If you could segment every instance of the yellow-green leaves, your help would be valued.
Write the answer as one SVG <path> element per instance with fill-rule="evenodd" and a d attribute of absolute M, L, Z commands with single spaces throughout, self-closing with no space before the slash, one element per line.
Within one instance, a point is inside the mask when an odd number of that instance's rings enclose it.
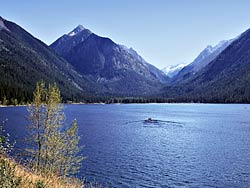
<path fill-rule="evenodd" d="M 36 166 L 38 171 L 49 171 L 49 172 L 64 176 L 70 175 L 76 173 L 79 169 L 82 158 L 77 155 L 79 151 L 78 143 L 80 138 L 77 134 L 77 124 L 75 119 L 68 128 L 64 127 L 65 116 L 63 112 L 63 106 L 61 103 L 61 99 L 60 92 L 56 84 L 50 84 L 47 89 L 43 81 L 42 81 L 37 83 L 36 88 L 34 92 L 33 101 L 28 109 L 30 116 L 29 136 L 30 146 L 27 150 L 29 154 L 30 158 Z"/>

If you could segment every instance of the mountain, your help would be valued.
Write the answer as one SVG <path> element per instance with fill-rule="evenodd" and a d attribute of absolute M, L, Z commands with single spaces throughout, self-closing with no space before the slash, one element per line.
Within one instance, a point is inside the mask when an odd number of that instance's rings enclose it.
<path fill-rule="evenodd" d="M 238 37 L 218 55 L 205 67 L 196 73 L 192 75 L 187 79 L 173 85 L 165 88 L 165 96 L 172 97 L 178 100 L 184 101 L 207 102 L 250 102 L 250 28 Z"/>
<path fill-rule="evenodd" d="M 119 95 L 123 96 L 148 95 L 156 93 L 168 79 L 164 73 L 152 65 L 148 63 L 134 50 L 125 46 L 117 44 L 108 38 L 98 36 L 82 26 L 78 26 L 68 34 L 64 35 L 52 43 L 50 47 L 67 60 L 76 70 L 99 86 L 105 89 L 105 95 Z"/>
<path fill-rule="evenodd" d="M 8 21 L 1 17 L 0 18 L 0 73 L 2 76 L 0 80 L 0 102 L 5 98 L 12 101 L 16 99 L 20 102 L 30 100 L 35 86 L 36 82 L 42 79 L 48 83 L 56 82 L 62 94 L 64 100 L 70 100 L 84 97 L 84 94 L 94 92 L 94 85 L 75 70 L 72 66 L 59 56 L 44 43 L 34 37 L 15 23 Z"/>
<path fill-rule="evenodd" d="M 166 101 L 193 102 L 229 102 L 250 103 L 250 29 L 246 31 L 238 37 L 232 40 L 224 41 L 213 47 L 209 46 L 201 52 L 193 62 L 182 69 L 182 65 L 167 68 L 169 76 L 144 60 L 134 49 L 121 45 L 117 44 L 108 38 L 98 36 L 82 26 L 78 26 L 72 31 L 64 35 L 54 42 L 50 47 L 34 37 L 18 25 L 5 19 L 0 16 L 0 73 L 2 76 L 0 80 L 0 104 L 6 103 L 6 99 L 13 103 L 30 101 L 36 82 L 42 79 L 48 83 L 57 82 L 64 100 L 80 100 L 97 98 L 101 99 L 113 96 L 157 96 L 161 99 L 172 99 Z M 176 70 L 181 69 L 175 76 L 170 74 L 171 70 Z"/>
<path fill-rule="evenodd" d="M 157 68 L 151 64 L 147 62 L 132 48 L 128 48 L 125 46 L 119 45 L 123 48 L 134 57 L 137 61 L 142 62 L 142 63 L 151 73 L 152 74 L 162 83 L 166 83 L 168 80 L 168 76 L 167 78 L 163 71 L 161 71 Z"/>
<path fill-rule="evenodd" d="M 85 28 L 81 25 L 79 25 L 73 30 L 67 34 L 65 34 L 50 45 L 51 48 L 53 49 L 59 54 L 63 57 L 65 57 L 67 53 L 68 54 L 70 50 L 80 43 L 82 42 L 89 37 L 92 33 L 91 31 Z"/>
<path fill-rule="evenodd" d="M 162 73 L 163 71 L 168 77 L 172 78 L 178 74 L 187 64 L 181 63 L 183 64 L 174 65 L 170 65 L 162 69 Z"/>
<path fill-rule="evenodd" d="M 175 75 L 174 81 L 176 82 L 181 81 L 187 79 L 191 76 L 195 74 L 205 67 L 212 61 L 225 49 L 232 43 L 234 39 L 230 39 L 232 40 L 223 40 L 213 47 L 214 46 L 209 45 L 195 58 L 193 62 L 186 66 L 178 72 L 179 73 Z"/>

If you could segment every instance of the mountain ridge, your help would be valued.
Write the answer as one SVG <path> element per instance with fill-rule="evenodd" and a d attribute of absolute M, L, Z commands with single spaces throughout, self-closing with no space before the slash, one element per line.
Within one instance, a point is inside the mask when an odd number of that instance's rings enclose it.
<path fill-rule="evenodd" d="M 145 61 L 135 50 L 116 43 L 111 39 L 106 37 L 102 37 L 94 33 L 86 32 L 86 29 L 75 34 L 74 30 L 68 33 L 74 32 L 73 37 L 65 37 L 65 34 L 49 46 L 54 49 L 58 54 L 62 56 L 80 72 L 94 82 L 102 87 L 106 88 L 108 93 L 122 95 L 143 95 L 152 94 L 158 91 L 163 83 L 166 82 L 167 78 L 160 70 Z M 70 47 L 65 50 L 64 46 Z M 130 84 L 123 84 L 128 83 Z"/>
<path fill-rule="evenodd" d="M 167 101 L 188 102 L 250 102 L 250 29 L 246 31 L 234 39 L 223 41 L 214 46 L 207 46 L 195 59 L 191 64 L 184 66 L 179 73 L 171 78 L 167 77 L 164 73 L 146 61 L 133 49 L 116 43 L 108 37 L 101 37 L 80 25 L 68 33 L 59 38 L 50 46 L 48 46 L 40 40 L 36 38 L 16 24 L 0 17 L 0 74 L 4 76 L 0 80 L 0 104 L 4 101 L 8 100 L 10 104 L 16 104 L 16 100 L 19 102 L 31 100 L 33 90 L 37 81 L 42 79 L 48 83 L 56 82 L 61 90 L 64 100 L 77 101 L 83 101 L 87 98 L 95 98 L 126 97 L 156 97 L 167 99 Z"/>
<path fill-rule="evenodd" d="M 205 49 L 201 51 L 197 57 L 189 64 L 179 71 L 178 74 L 175 75 L 173 79 L 173 83 L 175 83 L 189 79 L 189 77 L 195 74 L 205 67 L 212 61 L 224 50 L 235 40 L 235 38 L 233 39 L 225 40 L 221 41 L 216 45 L 214 46 L 208 45 Z"/>
<path fill-rule="evenodd" d="M 7 29 L 0 29 L 0 73 L 5 76 L 1 78 L 0 83 L 1 88 L 0 91 L 1 102 L 5 96 L 10 100 L 18 99 L 18 101 L 31 100 L 33 89 L 38 81 L 42 79 L 48 83 L 56 82 L 62 93 L 65 100 L 70 100 L 78 98 L 82 98 L 89 93 L 94 93 L 93 86 L 91 82 L 77 73 L 72 66 L 40 40 L 34 37 L 29 33 L 18 25 L 5 19 L 1 18 L 4 25 Z"/>
<path fill-rule="evenodd" d="M 196 74 L 192 75 L 186 80 L 165 88 L 165 97 L 174 97 L 178 100 L 187 101 L 201 102 L 205 102 L 242 103 L 250 103 L 250 52 L 250 29 L 248 29 L 238 37 L 228 46 L 213 60 L 205 67 Z"/>

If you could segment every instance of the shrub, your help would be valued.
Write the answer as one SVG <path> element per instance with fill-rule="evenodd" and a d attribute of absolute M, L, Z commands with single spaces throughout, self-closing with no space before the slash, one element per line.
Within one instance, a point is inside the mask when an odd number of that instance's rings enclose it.
<path fill-rule="evenodd" d="M 16 166 L 12 164 L 6 159 L 5 159 L 2 157 L 0 157 L 0 187 L 7 188 L 13 188 L 18 187 L 18 186 L 21 182 L 21 177 L 16 177 L 15 174 Z"/>
<path fill-rule="evenodd" d="M 38 180 L 36 183 L 36 188 L 45 188 L 45 185 L 43 181 L 42 180 Z"/>

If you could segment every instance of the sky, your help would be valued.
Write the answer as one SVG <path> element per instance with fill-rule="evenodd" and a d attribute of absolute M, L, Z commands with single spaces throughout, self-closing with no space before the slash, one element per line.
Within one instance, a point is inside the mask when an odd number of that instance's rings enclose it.
<path fill-rule="evenodd" d="M 219 41 L 236 37 L 250 27 L 250 1 L 246 0 L 43 0 L 39 1 L 31 0 L 0 0 L 0 15 L 6 19 L 15 22 L 33 35 L 49 45 L 62 35 L 71 31 L 80 24 L 89 29 L 100 36 L 109 37 L 116 43 L 125 45 L 134 49 L 147 61 L 159 68 L 182 63 L 189 63 L 208 45 L 216 45 Z"/>

